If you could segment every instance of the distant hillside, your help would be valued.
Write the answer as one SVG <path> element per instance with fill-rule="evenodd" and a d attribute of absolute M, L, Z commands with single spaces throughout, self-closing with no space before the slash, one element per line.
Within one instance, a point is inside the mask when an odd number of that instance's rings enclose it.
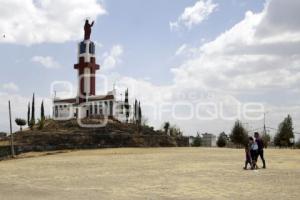
<path fill-rule="evenodd" d="M 152 128 L 147 126 L 143 126 L 139 128 L 134 124 L 126 124 L 111 120 L 108 123 L 105 127 L 99 128 L 83 128 L 78 125 L 76 120 L 60 121 L 46 120 L 44 128 L 40 131 L 37 126 L 32 129 L 34 130 L 27 130 L 15 133 L 15 143 L 19 152 L 37 151 L 71 149 L 103 148 L 124 147 L 165 147 L 188 146 L 188 138 L 184 137 L 173 137 L 166 135 L 161 131 L 157 131 Z M 89 120 L 88 123 L 96 123 L 97 121 Z"/>

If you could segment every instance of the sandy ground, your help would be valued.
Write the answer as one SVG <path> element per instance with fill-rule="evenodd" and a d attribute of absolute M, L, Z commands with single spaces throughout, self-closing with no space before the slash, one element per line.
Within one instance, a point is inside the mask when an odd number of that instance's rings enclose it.
<path fill-rule="evenodd" d="M 248 199 L 268 200 L 273 199 L 300 199 L 300 150 L 278 150 L 270 149 L 266 150 L 266 155 L 268 166 L 267 170 L 247 171 L 242 170 L 244 159 L 243 150 L 229 149 L 183 148 L 169 148 L 135 149 L 110 149 L 79 151 L 4 161 L 0 162 L 0 199 L 8 200 L 63 199 L 126 199 L 130 200 L 141 199 L 180 199 L 184 200 L 193 199 Z"/>

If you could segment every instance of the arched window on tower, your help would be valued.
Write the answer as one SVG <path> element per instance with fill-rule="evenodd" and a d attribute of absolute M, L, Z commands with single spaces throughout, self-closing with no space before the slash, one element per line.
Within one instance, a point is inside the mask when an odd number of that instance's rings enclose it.
<path fill-rule="evenodd" d="M 95 54 L 95 46 L 93 42 L 90 42 L 89 49 L 89 53 L 91 54 Z"/>
<path fill-rule="evenodd" d="M 86 52 L 86 44 L 83 42 L 81 42 L 80 45 L 80 54 L 82 54 Z"/>

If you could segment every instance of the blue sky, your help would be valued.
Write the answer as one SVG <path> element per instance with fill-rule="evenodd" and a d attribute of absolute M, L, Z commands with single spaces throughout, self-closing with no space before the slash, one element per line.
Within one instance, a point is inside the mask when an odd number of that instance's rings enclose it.
<path fill-rule="evenodd" d="M 169 93 L 173 96 L 180 92 L 185 93 L 190 89 L 199 92 L 208 91 L 219 95 L 226 92 L 226 97 L 221 95 L 219 99 L 234 99 L 241 103 L 250 102 L 262 103 L 271 112 L 269 122 L 274 128 L 290 111 L 296 120 L 300 119 L 299 112 L 299 104 L 296 100 L 300 95 L 296 85 L 300 82 L 298 59 L 299 55 L 290 44 L 299 42 L 298 29 L 291 26 L 296 24 L 289 15 L 295 14 L 291 8 L 299 6 L 296 0 L 285 4 L 283 0 L 275 0 L 266 2 L 262 0 L 159 0 L 145 1 L 135 0 L 71 1 L 55 0 L 48 4 L 41 0 L 33 1 L 24 1 L 20 12 L 11 13 L 7 11 L 16 6 L 18 2 L 14 1 L 8 2 L 0 0 L 0 9 L 2 16 L 0 32 L 5 36 L 0 39 L 0 52 L 2 63 L 0 78 L 0 92 L 5 100 L 17 98 L 19 102 L 23 98 L 29 101 L 34 90 L 41 99 L 49 99 L 50 86 L 52 82 L 58 80 L 69 81 L 76 85 L 76 72 L 73 68 L 77 58 L 77 43 L 81 40 L 83 33 L 83 22 L 86 16 L 96 21 L 92 34 L 92 39 L 98 44 L 96 48 L 97 61 L 102 67 L 98 73 L 117 78 L 122 83 L 128 80 L 140 86 L 135 97 L 146 100 L 143 91 L 152 92 L 156 101 L 155 93 L 162 94 Z M 229 131 L 232 123 L 222 120 L 218 120 L 208 123 L 195 120 L 181 122 L 167 117 L 153 124 L 158 128 L 163 121 L 168 120 L 175 123 L 190 134 L 194 134 L 198 130 L 217 133 L 224 130 Z M 205 17 L 200 22 L 190 16 L 204 12 L 207 8 L 200 5 L 214 5 Z M 286 44 L 288 54 L 273 52 L 276 46 Z M 272 20 L 276 18 L 275 13 L 279 13 L 283 22 L 277 26 Z M 1 119 L 5 119 L 6 109 L 4 101 L 0 109 Z M 261 121 L 250 122 L 252 127 L 260 126 Z M 7 123 L 2 121 L 0 129 L 7 130 Z M 288 80 L 279 79 L 289 74 L 294 75 Z M 172 29 L 169 23 L 177 23 L 177 29 Z M 293 63 L 289 66 L 281 63 L 288 60 Z M 190 15 L 185 11 L 190 8 L 194 12 Z M 283 34 L 282 39 L 275 38 L 279 34 Z M 15 115 L 23 115 L 21 111 L 16 111 Z M 278 98 L 278 93 L 286 95 Z M 149 117 L 150 124 L 154 121 Z M 189 18 L 183 18 L 186 13 Z M 174 98 L 167 102 L 174 102 Z M 27 102 L 23 106 L 25 110 Z M 250 52 L 253 48 L 255 53 Z"/>
<path fill-rule="evenodd" d="M 260 11 L 263 7 L 264 2 L 259 0 L 253 1 L 214 1 L 219 4 L 217 11 L 211 15 L 209 19 L 191 30 L 185 30 L 178 32 L 171 32 L 169 26 L 169 22 L 175 20 L 180 15 L 184 8 L 192 5 L 196 2 L 195 0 L 159 1 L 149 1 L 129 0 L 125 1 L 107 0 L 103 2 L 108 14 L 97 18 L 95 26 L 93 29 L 92 39 L 98 41 L 103 45 L 101 48 L 97 47 L 97 54 L 100 55 L 109 50 L 114 45 L 119 44 L 123 46 L 124 50 L 122 57 L 122 61 L 113 71 L 126 76 L 130 76 L 134 78 L 149 78 L 155 84 L 168 84 L 172 82 L 172 75 L 170 72 L 170 68 L 178 66 L 181 60 L 174 57 L 176 51 L 184 42 L 192 46 L 196 46 L 202 43 L 201 39 L 211 40 L 243 18 L 244 14 L 247 10 Z M 71 41 L 62 43 L 49 43 L 35 44 L 28 46 L 16 44 L 8 44 L 2 43 L 0 49 L 4 66 L 1 75 L 1 83 L 13 82 L 19 85 L 21 94 L 26 95 L 34 91 L 44 96 L 49 93 L 49 86 L 53 80 L 68 80 L 74 82 L 76 81 L 75 71 L 73 69 L 73 65 L 76 61 L 77 41 Z M 63 66 L 58 69 L 46 69 L 35 63 L 31 63 L 31 58 L 36 55 L 52 57 Z M 98 59 L 100 65 L 102 61 Z"/>

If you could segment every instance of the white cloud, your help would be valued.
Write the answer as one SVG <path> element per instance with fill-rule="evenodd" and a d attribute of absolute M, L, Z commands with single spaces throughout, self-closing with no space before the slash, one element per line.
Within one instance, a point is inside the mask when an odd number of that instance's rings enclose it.
<path fill-rule="evenodd" d="M 186 51 L 187 46 L 188 45 L 184 44 L 182 45 L 176 50 L 175 54 L 176 56 L 181 55 L 182 55 L 183 52 L 184 54 L 185 49 Z"/>
<path fill-rule="evenodd" d="M 270 1 L 262 12 L 255 14 L 249 11 L 246 14 L 244 19 L 229 30 L 221 34 L 214 40 L 199 47 L 197 55 L 184 61 L 181 66 L 172 70 L 175 75 L 175 81 L 179 83 L 184 83 L 188 84 L 194 82 L 208 89 L 215 89 L 224 90 L 229 92 L 236 91 L 253 91 L 285 89 L 291 89 L 297 87 L 300 83 L 300 56 L 299 54 L 300 34 L 291 27 L 294 22 L 287 28 L 283 29 L 279 23 L 278 27 L 278 31 L 261 33 L 264 26 L 272 26 L 274 30 L 277 23 L 269 20 L 272 24 L 266 24 L 266 18 L 273 12 L 274 4 L 278 5 L 287 20 L 298 14 L 290 11 L 290 7 L 294 4 L 283 4 L 277 3 L 283 0 L 276 1 Z M 285 37 L 283 34 L 280 40 L 274 39 L 274 36 L 280 35 L 280 31 L 296 36 L 294 37 Z M 299 41 L 294 39 L 299 37 Z"/>
<path fill-rule="evenodd" d="M 105 52 L 102 57 L 103 58 L 103 62 L 102 66 L 104 70 L 107 70 L 115 68 L 121 61 L 121 58 L 120 58 L 123 54 L 124 51 L 122 46 L 120 45 L 114 45 L 109 52 Z"/>
<path fill-rule="evenodd" d="M 88 18 L 95 19 L 100 15 L 106 14 L 106 12 L 102 5 L 95 0 L 74 0 L 70 1 L 54 0 L 26 0 L 22 1 L 18 0 L 1 0 L 0 15 L 0 33 L 6 36 L 5 37 L 1 37 L 0 42 L 4 42 L 22 44 L 28 45 L 46 42 L 62 42 L 79 39 L 83 36 L 83 30 L 84 19 Z"/>
<path fill-rule="evenodd" d="M 146 81 L 126 78 L 122 79 L 123 84 L 130 84 L 135 86 L 135 94 L 144 104 L 154 102 L 160 105 L 183 103 L 214 103 L 218 105 L 224 105 L 224 116 L 238 111 L 237 105 L 249 102 L 261 103 L 269 113 L 267 119 L 268 126 L 276 128 L 287 114 L 291 114 L 295 122 L 300 120 L 299 94 L 300 76 L 300 35 L 295 20 L 300 18 L 300 13 L 294 8 L 297 0 L 292 0 L 288 3 L 284 0 L 274 0 L 268 2 L 260 13 L 247 12 L 243 20 L 211 41 L 197 47 L 181 46 L 175 54 L 192 51 L 193 57 L 185 57 L 183 63 L 179 67 L 172 69 L 174 76 L 173 84 L 166 86 L 156 86 Z M 229 132 L 234 122 L 220 119 L 207 121 L 194 118 L 190 120 L 179 120 L 172 117 L 170 109 L 164 110 L 162 120 L 154 120 L 152 113 L 155 109 L 144 108 L 145 116 L 158 127 L 166 120 L 177 123 L 180 127 L 184 129 L 186 134 L 195 134 L 196 130 L 218 133 L 224 130 Z M 263 120 L 248 121 L 241 119 L 251 124 L 251 128 L 257 128 L 262 126 Z M 275 20 L 265 18 L 271 18 L 280 10 L 280 17 L 286 20 L 277 24 Z M 296 122 L 295 129 L 299 131 L 300 127 Z M 184 114 L 183 110 L 178 114 Z"/>
<path fill-rule="evenodd" d="M 300 31 L 299 22 L 298 17 L 299 19 L 299 13 L 300 1 L 294 0 L 285 1 L 281 0 L 275 0 L 271 1 L 269 0 L 266 7 L 264 12 L 262 13 L 263 17 L 261 22 L 258 26 L 255 35 L 260 38 L 269 39 L 275 39 L 278 41 L 287 41 L 285 40 L 294 41 L 300 41 Z"/>
<path fill-rule="evenodd" d="M 19 91 L 19 89 L 18 84 L 17 86 L 14 82 L 10 82 L 8 83 L 4 83 L 2 86 L 3 89 L 5 90 L 12 91 L 16 91 L 14 92 Z"/>
<path fill-rule="evenodd" d="M 184 12 L 178 17 L 177 21 L 169 23 L 171 31 L 172 30 L 176 30 L 183 26 L 188 27 L 186 28 L 190 29 L 195 25 L 199 24 L 203 21 L 207 19 L 210 14 L 216 9 L 218 5 L 212 2 L 212 0 L 198 0 L 193 6 L 185 8 Z"/>
<path fill-rule="evenodd" d="M 36 56 L 32 57 L 31 61 L 34 62 L 38 63 L 45 67 L 46 68 L 50 69 L 53 68 L 59 68 L 60 66 L 60 64 L 51 57 L 49 56 Z"/>
<path fill-rule="evenodd" d="M 97 48 L 100 48 L 98 49 L 102 48 L 103 44 L 98 41 L 93 41 Z"/>
<path fill-rule="evenodd" d="M 195 53 L 198 53 L 198 48 L 192 47 L 186 44 L 182 44 L 175 52 L 175 56 L 187 57 L 191 57 L 195 55 Z"/>

